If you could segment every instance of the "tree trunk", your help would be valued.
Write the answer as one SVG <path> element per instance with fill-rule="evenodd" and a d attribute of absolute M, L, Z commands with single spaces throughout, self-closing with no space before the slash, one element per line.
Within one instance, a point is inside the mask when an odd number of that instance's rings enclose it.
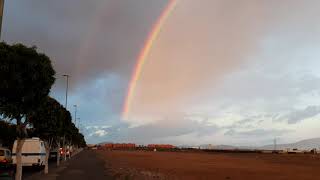
<path fill-rule="evenodd" d="M 71 159 L 71 152 L 73 148 L 72 145 L 72 139 L 69 144 L 69 148 L 68 146 L 69 152 L 69 159 Z"/>
<path fill-rule="evenodd" d="M 64 161 L 68 160 L 66 158 L 66 152 L 65 139 L 65 135 L 63 138 L 63 155 Z"/>
<path fill-rule="evenodd" d="M 64 161 L 68 160 L 67 159 L 66 150 L 66 146 L 65 144 L 63 148 L 64 154 Z"/>
<path fill-rule="evenodd" d="M 46 154 L 45 161 L 45 165 L 44 174 L 48 174 L 49 169 L 48 166 L 48 162 L 50 154 L 50 149 L 51 151 L 52 144 L 54 140 L 53 138 L 48 138 L 50 139 L 46 141 L 45 144 Z"/>
<path fill-rule="evenodd" d="M 60 152 L 58 147 L 57 154 L 57 162 L 56 163 L 58 167 L 60 164 Z"/>
<path fill-rule="evenodd" d="M 46 150 L 45 165 L 44 174 L 48 174 L 48 162 L 50 151 L 50 147 L 48 146 L 46 146 Z"/>
<path fill-rule="evenodd" d="M 60 164 L 60 141 L 58 141 L 57 144 L 57 163 L 56 161 L 58 167 Z"/>
<path fill-rule="evenodd" d="M 17 123 L 16 130 L 18 134 L 17 142 L 16 147 L 16 169 L 15 180 L 21 180 L 22 178 L 22 149 L 24 142 L 24 138 L 27 136 L 26 125 L 25 126 L 26 120 L 25 123 L 23 123 L 21 122 L 22 116 L 17 116 L 16 119 Z"/>
<path fill-rule="evenodd" d="M 72 147 L 71 149 L 71 143 L 69 143 L 68 146 L 68 153 L 69 151 L 68 159 L 71 159 L 71 151 Z"/>
<path fill-rule="evenodd" d="M 24 140 L 19 138 L 17 139 L 16 152 L 16 169 L 15 180 L 21 180 L 22 178 L 22 155 L 21 153 L 24 142 Z"/>

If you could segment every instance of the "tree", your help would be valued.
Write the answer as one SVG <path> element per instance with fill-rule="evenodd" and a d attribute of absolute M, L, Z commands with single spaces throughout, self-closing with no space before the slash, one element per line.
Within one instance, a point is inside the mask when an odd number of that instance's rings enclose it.
<path fill-rule="evenodd" d="M 54 142 L 55 142 L 57 141 L 55 140 L 60 138 L 57 133 L 63 124 L 64 123 L 59 121 L 65 121 L 59 116 L 62 109 L 63 111 L 62 106 L 59 102 L 52 98 L 48 96 L 46 99 L 37 110 L 30 119 L 30 124 L 31 122 L 34 129 L 34 130 L 33 134 L 45 141 L 46 154 L 45 169 L 45 174 L 49 173 L 48 172 L 48 161 L 51 148 L 54 146 Z"/>
<path fill-rule="evenodd" d="M 56 138 L 56 146 L 59 147 L 57 150 L 57 166 L 59 166 L 60 162 L 60 155 L 59 148 L 61 147 L 61 142 L 63 147 L 65 146 L 65 138 L 69 127 L 72 122 L 71 114 L 70 113 L 65 107 L 61 106 L 61 108 L 58 115 L 59 117 L 59 118 L 56 135 L 57 135 L 58 138 Z"/>
<path fill-rule="evenodd" d="M 0 141 L 2 141 L 2 146 L 10 148 L 12 148 L 13 143 L 17 136 L 16 133 L 16 126 L 13 124 L 11 124 L 3 120 L 2 122 L 0 119 Z"/>
<path fill-rule="evenodd" d="M 66 150 L 66 146 L 68 143 L 68 137 L 69 137 L 71 133 L 72 121 L 71 113 L 68 110 L 64 109 L 63 109 L 61 113 L 61 114 L 63 121 L 59 121 L 64 124 L 62 125 L 64 126 L 60 127 L 57 134 L 59 134 L 61 138 L 59 139 L 63 141 L 62 142 L 58 142 L 62 144 L 63 150 Z M 66 160 L 66 153 L 62 154 L 64 155 L 64 160 Z"/>
<path fill-rule="evenodd" d="M 5 43 L 0 43 L 0 114 L 5 118 L 12 120 L 16 120 L 18 138 L 17 139 L 16 159 L 17 163 L 16 180 L 20 180 L 22 176 L 21 155 L 21 151 L 23 144 L 23 140 L 27 135 L 26 127 L 29 123 L 28 117 L 32 116 L 35 110 L 39 108 L 39 106 L 47 96 L 55 80 L 54 76 L 55 72 L 52 66 L 49 58 L 45 55 L 37 52 L 35 47 L 27 47 L 21 44 L 9 45 Z"/>
<path fill-rule="evenodd" d="M 76 134 L 73 138 L 73 143 L 78 146 L 82 148 L 85 147 L 86 147 L 86 142 L 84 137 L 83 134 L 80 133 Z"/>
<path fill-rule="evenodd" d="M 46 159 L 45 173 L 48 173 L 48 161 L 49 153 L 52 147 L 55 147 L 57 150 L 57 166 L 59 166 L 60 160 L 59 154 L 59 149 L 61 146 L 61 139 L 64 141 L 63 146 L 65 150 L 66 139 L 69 145 L 74 145 L 83 147 L 85 144 L 84 138 L 83 136 L 72 122 L 71 115 L 69 111 L 62 106 L 59 102 L 52 98 L 48 96 L 45 102 L 42 103 L 40 108 L 35 112 L 33 116 L 29 118 L 34 130 L 33 133 L 35 136 L 39 137 L 45 141 L 47 154 Z"/>
<path fill-rule="evenodd" d="M 86 145 L 86 141 L 85 143 L 84 137 L 79 131 L 79 130 L 75 125 L 72 121 L 71 115 L 69 111 L 65 110 L 63 113 L 64 121 L 63 120 L 64 126 L 59 130 L 58 135 L 59 133 L 62 138 L 62 146 L 65 151 L 67 148 L 67 146 L 85 147 Z M 64 153 L 64 160 L 66 160 L 66 153 Z"/>

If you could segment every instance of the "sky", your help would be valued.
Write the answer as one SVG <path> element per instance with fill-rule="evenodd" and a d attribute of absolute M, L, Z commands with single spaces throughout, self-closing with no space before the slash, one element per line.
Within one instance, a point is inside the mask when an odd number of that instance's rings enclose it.
<path fill-rule="evenodd" d="M 64 104 L 65 100 L 65 80 L 61 75 L 70 74 L 70 86 L 68 102 L 68 109 L 74 114 L 73 104 L 78 106 L 77 116 L 81 122 L 80 128 L 89 143 L 107 142 L 168 143 L 179 145 L 220 144 L 258 146 L 272 143 L 275 137 L 280 144 L 310 138 L 319 137 L 320 117 L 320 69 L 320 26 L 318 22 L 320 1 L 314 0 L 214 0 L 180 0 L 164 24 L 149 53 L 136 87 L 128 118 L 122 119 L 122 111 L 132 73 L 137 62 L 137 58 L 152 27 L 169 2 L 165 0 L 76 0 L 33 0 L 25 1 L 11 0 L 6 2 L 4 13 L 2 39 L 10 44 L 20 42 L 30 46 L 35 46 L 50 57 L 56 71 L 56 82 L 49 94 Z"/>

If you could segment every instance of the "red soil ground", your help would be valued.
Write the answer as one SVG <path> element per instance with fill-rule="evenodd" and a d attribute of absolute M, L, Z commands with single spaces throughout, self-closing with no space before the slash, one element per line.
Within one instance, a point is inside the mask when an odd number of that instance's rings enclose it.
<path fill-rule="evenodd" d="M 215 153 L 161 152 L 127 151 L 96 151 L 105 162 L 105 167 L 107 175 L 119 179 L 177 179 L 188 180 L 213 179 L 217 180 L 222 179 L 251 180 L 320 180 L 320 155 L 313 155 L 275 154 L 231 154 Z"/>

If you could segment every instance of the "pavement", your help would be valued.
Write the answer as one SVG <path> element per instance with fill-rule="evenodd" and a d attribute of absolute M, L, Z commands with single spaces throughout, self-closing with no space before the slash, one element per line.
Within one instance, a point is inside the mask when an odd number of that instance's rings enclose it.
<path fill-rule="evenodd" d="M 79 180 L 107 180 L 112 178 L 106 176 L 105 169 L 104 161 L 98 157 L 98 156 L 94 151 L 90 150 L 83 150 L 83 151 L 73 157 L 69 160 L 61 163 L 62 164 L 58 167 L 54 167 L 49 169 L 49 174 L 45 175 L 41 173 L 38 173 L 32 176 L 30 176 L 23 179 L 28 180 L 57 180 L 55 179 L 62 180 L 70 180 L 74 179 Z"/>

